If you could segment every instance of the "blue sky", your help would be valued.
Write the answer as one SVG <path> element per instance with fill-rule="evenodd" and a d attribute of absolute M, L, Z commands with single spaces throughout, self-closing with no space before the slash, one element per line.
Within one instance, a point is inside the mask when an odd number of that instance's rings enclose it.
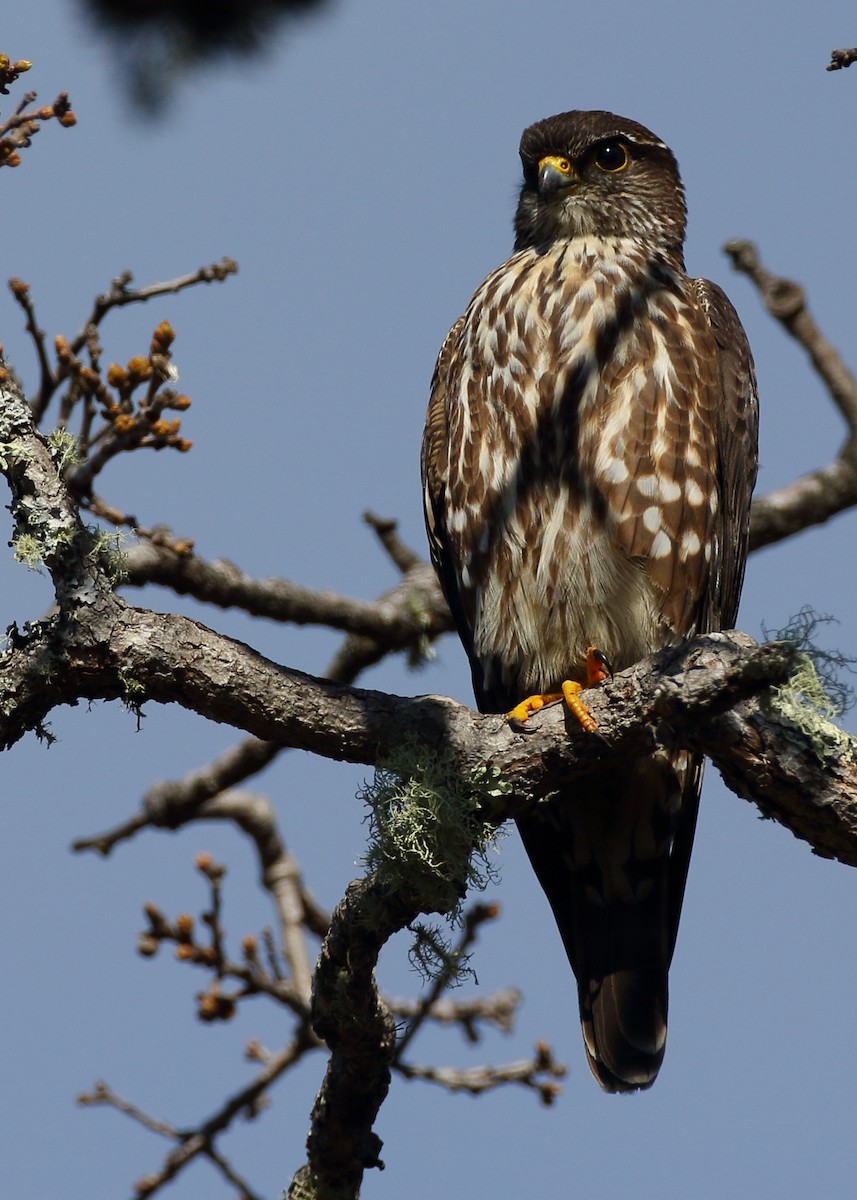
<path fill-rule="evenodd" d="M 761 491 L 831 459 L 842 437 L 841 423 L 797 348 L 763 313 L 750 285 L 733 275 L 720 247 L 732 236 L 756 239 L 766 265 L 805 284 L 815 315 L 835 345 L 853 346 L 855 167 L 852 149 L 857 70 L 826 74 L 829 49 L 855 42 L 852 5 L 623 3 L 342 1 L 271 42 L 264 58 L 179 79 L 162 122 L 143 123 L 124 104 L 106 47 L 62 0 L 31 0 L 5 16 L 2 51 L 35 62 L 27 81 L 45 103 L 66 88 L 80 120 L 75 130 L 44 129 L 17 172 L 3 171 L 3 275 L 27 279 L 47 333 L 76 333 L 96 293 L 125 267 L 142 283 L 183 273 L 229 253 L 242 269 L 231 281 L 112 316 L 102 330 L 107 361 L 139 352 L 162 317 L 176 327 L 175 359 L 193 406 L 184 417 L 191 455 L 136 455 L 104 472 L 102 493 L 149 525 L 167 521 L 205 556 L 230 558 L 246 570 L 372 598 L 395 576 L 359 518 L 364 508 L 398 518 L 407 541 L 424 547 L 417 456 L 430 374 L 440 341 L 486 273 L 508 255 L 518 174 L 517 138 L 529 122 L 567 108 L 605 107 L 649 125 L 677 152 L 689 196 L 688 268 L 722 283 L 739 310 L 756 356 L 762 402 Z M 397 1082 L 378 1123 L 388 1170 L 366 1178 L 366 1197 L 494 1196 L 684 1197 L 852 1195 L 856 1055 L 850 1008 L 857 987 L 856 878 L 847 868 L 826 862 L 725 791 L 710 769 L 674 967 L 667 1061 L 653 1091 L 638 1097 L 602 1096 L 584 1066 L 572 979 L 546 906 L 514 835 L 502 841 L 501 920 L 485 932 L 474 961 L 481 992 L 514 983 L 526 992 L 515 1034 L 468 1050 L 451 1032 L 416 1042 L 415 1060 L 469 1064 L 520 1058 L 542 1037 L 571 1068 L 560 1101 L 546 1112 L 528 1092 L 509 1090 L 476 1100 Z M 18 1199 L 120 1197 L 160 1161 L 165 1145 L 111 1111 L 77 1109 L 73 1098 L 98 1079 L 176 1125 L 193 1125 L 253 1073 L 240 1054 L 251 1035 L 276 1048 L 288 1035 L 279 1013 L 259 1001 L 226 1027 L 200 1027 L 192 1013 L 203 979 L 164 956 L 145 962 L 133 953 L 143 902 L 153 899 L 171 914 L 206 904 L 192 858 L 205 848 L 228 863 L 225 924 L 234 940 L 273 921 L 248 848 L 225 828 L 144 835 L 106 861 L 69 853 L 70 842 L 129 816 L 152 780 L 180 775 L 232 743 L 235 735 L 171 708 L 148 707 L 141 731 L 120 706 L 96 704 L 56 713 L 50 751 L 28 738 L 2 761 L 0 1072 L 4 1188 Z M 290 754 L 261 778 L 318 899 L 332 905 L 354 873 L 366 833 L 356 792 L 367 772 Z M 854 513 L 751 558 L 739 624 L 755 636 L 808 604 L 839 619 L 827 641 L 856 655 Z M 272 1111 L 224 1139 L 224 1150 L 260 1191 L 275 1197 L 298 1162 L 323 1062 L 317 1055 L 272 1095 Z M 321 672 L 338 642 L 330 633 L 261 624 L 152 591 L 133 601 L 186 612 L 290 665 Z M 420 675 L 388 662 L 365 678 L 369 686 L 470 699 L 465 657 L 451 637 Z M 51 598 L 47 579 L 0 562 L 4 625 L 39 615 Z M 36 377 L 17 306 L 0 294 L 0 339 L 28 382 Z M 416 989 L 401 938 L 383 958 L 381 984 L 398 995 Z M 201 1163 L 170 1191 L 180 1200 L 228 1194 Z"/>

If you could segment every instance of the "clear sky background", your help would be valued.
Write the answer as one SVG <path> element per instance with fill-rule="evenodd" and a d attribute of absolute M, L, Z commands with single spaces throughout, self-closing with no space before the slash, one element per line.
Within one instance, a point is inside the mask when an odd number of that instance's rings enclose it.
<path fill-rule="evenodd" d="M 831 459 L 842 425 L 806 363 L 720 252 L 729 237 L 754 238 L 769 268 L 802 281 L 824 331 L 854 357 L 857 68 L 827 75 L 829 49 L 857 41 L 853 3 L 624 2 L 343 0 L 270 40 L 265 57 L 180 79 L 163 119 L 147 124 L 128 109 L 106 47 L 65 0 L 27 0 L 4 13 L 2 51 L 35 62 L 26 82 L 46 103 L 67 88 L 80 122 L 73 131 L 45 128 L 17 171 L 3 171 L 0 275 L 27 279 L 48 335 L 77 333 L 96 293 L 127 267 L 141 284 L 178 275 L 229 253 L 241 263 L 237 279 L 110 316 L 103 329 L 106 362 L 144 351 L 159 319 L 173 322 L 192 454 L 133 455 L 104 472 L 100 491 L 149 526 L 166 521 L 208 557 L 229 557 L 247 571 L 370 598 L 394 583 L 394 572 L 359 518 L 364 508 L 398 518 L 407 541 L 424 548 L 417 452 L 436 348 L 482 278 L 510 252 L 520 132 L 529 122 L 568 108 L 605 107 L 649 125 L 675 150 L 689 191 L 688 268 L 723 284 L 739 310 L 756 355 L 762 404 L 761 491 Z M 397 1080 L 377 1124 L 388 1169 L 366 1176 L 366 1198 L 585 1196 L 589 1199 L 853 1196 L 857 1107 L 857 875 L 811 851 L 727 792 L 710 770 L 672 977 L 669 1050 L 655 1089 L 637 1097 L 602 1096 L 583 1062 L 573 980 L 546 905 L 513 833 L 502 842 L 501 919 L 485 932 L 474 961 L 481 993 L 516 983 L 526 994 L 514 1036 L 491 1036 L 473 1052 L 451 1031 L 415 1043 L 415 1061 L 464 1064 L 520 1058 L 542 1037 L 571 1068 L 560 1100 L 548 1111 L 520 1088 L 476 1100 Z M 233 941 L 273 921 L 249 848 L 231 831 L 213 826 L 140 837 L 105 861 L 69 853 L 70 841 L 122 821 L 155 779 L 178 777 L 233 743 L 235 735 L 176 710 L 148 706 L 141 730 L 119 705 L 92 704 L 54 714 L 52 749 L 27 739 L 2 760 L 0 867 L 0 1192 L 16 1199 L 117 1200 L 161 1161 L 167 1144 L 112 1111 L 78 1109 L 73 1099 L 98 1079 L 174 1125 L 194 1125 L 256 1071 L 240 1057 L 250 1036 L 276 1049 L 288 1035 L 283 1015 L 260 999 L 228 1026 L 200 1027 L 193 1015 L 203 976 L 163 955 L 145 962 L 133 950 L 146 899 L 173 915 L 207 902 L 192 858 L 204 848 L 228 863 L 225 922 Z M 753 635 L 781 625 L 805 604 L 838 618 L 826 641 L 857 655 L 855 513 L 751 558 L 739 624 Z M 367 771 L 288 754 L 262 780 L 317 898 L 332 906 L 352 876 L 366 836 L 356 792 Z M 275 1091 L 264 1119 L 235 1127 L 222 1148 L 259 1191 L 275 1198 L 299 1161 L 324 1060 L 317 1054 Z M 329 633 L 263 624 L 151 591 L 134 601 L 189 613 L 286 664 L 321 672 L 339 641 Z M 420 675 L 388 662 L 363 681 L 389 690 L 471 697 L 463 652 L 451 637 Z M 50 600 L 49 581 L 2 560 L 2 625 L 38 616 Z M 36 373 L 16 304 L 0 294 L 0 339 L 28 382 Z M 210 1200 L 228 1191 L 200 1162 L 169 1192 L 179 1200 Z M 382 960 L 382 986 L 400 995 L 417 989 L 400 939 Z"/>

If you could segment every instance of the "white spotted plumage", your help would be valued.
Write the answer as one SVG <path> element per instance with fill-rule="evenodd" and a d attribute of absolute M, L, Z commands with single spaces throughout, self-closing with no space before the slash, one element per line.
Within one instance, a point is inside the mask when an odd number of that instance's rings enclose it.
<path fill-rule="evenodd" d="M 756 409 L 752 363 L 743 330 L 726 297 L 714 285 L 686 277 L 683 259 L 685 200 L 674 157 L 659 139 L 636 123 L 603 111 L 553 117 L 526 130 L 520 143 L 524 177 L 515 223 L 517 252 L 486 279 L 443 344 L 436 367 L 423 445 L 425 507 L 432 557 L 470 660 L 478 705 L 486 711 L 507 711 L 532 692 L 554 692 L 565 678 L 586 682 L 586 647 L 596 645 L 618 670 L 672 641 L 732 624 L 740 591 L 755 463 Z M 659 748 L 649 758 L 626 763 L 617 759 L 572 793 L 563 792 L 518 820 L 525 846 L 554 912 L 576 978 L 587 1061 L 603 1087 L 621 1092 L 651 1085 L 661 1063 L 666 1035 L 667 973 L 676 935 L 701 780 L 701 760 L 681 749 Z"/>

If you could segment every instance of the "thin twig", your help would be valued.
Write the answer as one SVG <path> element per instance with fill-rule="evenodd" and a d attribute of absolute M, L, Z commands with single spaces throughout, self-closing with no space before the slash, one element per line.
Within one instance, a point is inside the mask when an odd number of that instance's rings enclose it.
<path fill-rule="evenodd" d="M 363 521 L 374 530 L 379 540 L 394 564 L 403 575 L 420 562 L 420 557 L 401 540 L 398 534 L 398 522 L 394 519 L 379 517 L 368 510 L 363 515 Z"/>
<path fill-rule="evenodd" d="M 754 499 L 751 512 L 750 545 L 753 550 L 780 541 L 814 524 L 823 523 L 838 513 L 857 504 L 857 380 L 844 363 L 838 352 L 821 333 L 808 309 L 803 289 L 792 281 L 774 276 L 763 267 L 753 243 L 733 240 L 724 247 L 735 268 L 755 284 L 768 311 L 805 350 L 815 370 L 846 422 L 847 435 L 836 460 L 768 494 Z"/>
<path fill-rule="evenodd" d="M 568 1072 L 564 1065 L 555 1061 L 550 1047 L 543 1043 L 537 1043 L 533 1059 L 518 1061 L 501 1066 L 484 1066 L 467 1069 L 447 1067 L 421 1066 L 398 1062 L 393 1066 L 397 1073 L 409 1079 L 419 1079 L 437 1084 L 452 1092 L 466 1092 L 475 1095 L 510 1084 L 517 1084 L 535 1091 L 544 1104 L 551 1105 L 560 1092 L 559 1085 L 552 1080 L 563 1078 Z"/>
<path fill-rule="evenodd" d="M 244 1189 L 248 1199 L 258 1196 L 236 1175 L 216 1149 L 216 1137 L 230 1126 L 236 1115 L 242 1112 L 254 1117 L 259 1109 L 261 1098 L 274 1081 L 309 1051 L 321 1046 L 309 1029 L 301 1028 L 281 1052 L 272 1056 L 263 1069 L 253 1080 L 227 1099 L 213 1115 L 197 1127 L 190 1130 L 180 1130 L 163 1121 L 150 1117 L 134 1105 L 122 1099 L 104 1083 L 97 1083 L 92 1093 L 78 1096 L 78 1103 L 85 1105 L 106 1104 L 131 1117 L 147 1128 L 177 1143 L 159 1171 L 146 1177 L 135 1185 L 136 1196 L 148 1198 L 173 1179 L 197 1156 L 207 1157 L 220 1169 L 228 1181 Z"/>

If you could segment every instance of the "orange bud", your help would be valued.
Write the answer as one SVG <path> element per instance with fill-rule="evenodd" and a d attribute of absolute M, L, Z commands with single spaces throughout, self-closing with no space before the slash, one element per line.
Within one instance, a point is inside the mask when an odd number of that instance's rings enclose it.
<path fill-rule="evenodd" d="M 216 1018 L 219 998 L 209 993 L 203 993 L 198 996 L 198 1014 L 200 1018 L 205 1021 L 211 1021 Z"/>
<path fill-rule="evenodd" d="M 76 125 L 77 119 L 74 113 L 70 109 L 59 118 L 59 122 L 64 127 L 72 127 Z"/>
<path fill-rule="evenodd" d="M 248 959 L 252 959 L 256 957 L 258 946 L 257 937 L 252 934 L 247 934 L 242 941 L 242 948 L 245 955 Z"/>
<path fill-rule="evenodd" d="M 197 869 L 204 873 L 207 873 L 211 866 L 213 861 L 212 856 L 207 852 L 201 852 L 196 856 L 195 863 Z"/>
<path fill-rule="evenodd" d="M 120 365 L 115 363 L 111 363 L 108 369 L 106 378 L 108 383 L 114 387 L 120 387 L 127 382 L 128 375 L 126 370 Z"/>
<path fill-rule="evenodd" d="M 185 411 L 190 407 L 191 401 L 189 397 L 182 394 L 174 397 L 170 402 L 169 407 L 178 411 Z"/>
<path fill-rule="evenodd" d="M 151 365 L 148 359 L 140 355 L 131 358 L 127 365 L 127 370 L 130 375 L 138 380 L 150 378 L 152 371 Z"/>
<path fill-rule="evenodd" d="M 28 294 L 31 286 L 19 278 L 14 277 L 9 280 L 9 286 L 12 293 L 16 298 L 21 299 L 25 298 Z"/>
<path fill-rule="evenodd" d="M 114 419 L 114 428 L 117 433 L 123 434 L 132 432 L 137 427 L 137 422 L 134 417 L 129 414 L 121 414 Z"/>
<path fill-rule="evenodd" d="M 167 438 L 177 433 L 181 423 L 177 420 L 171 421 L 160 419 L 152 424 L 151 429 L 153 434 L 158 437 Z"/>
<path fill-rule="evenodd" d="M 17 151 L 13 151 L 5 158 L 5 164 L 11 167 L 15 167 L 20 165 L 21 159 L 20 155 Z"/>
<path fill-rule="evenodd" d="M 148 934 L 142 934 L 138 939 L 137 950 L 140 955 L 146 957 L 151 957 L 155 955 L 159 948 L 159 943 L 157 939 Z"/>
<path fill-rule="evenodd" d="M 194 956 L 194 948 L 190 945 L 186 943 L 181 943 L 176 947 L 175 954 L 176 958 L 180 960 L 191 960 Z"/>
<path fill-rule="evenodd" d="M 167 349 L 171 345 L 175 338 L 175 334 L 168 321 L 164 320 L 158 325 L 153 334 L 152 345 L 152 352 L 162 351 Z"/>
<path fill-rule="evenodd" d="M 179 915 L 176 919 L 176 928 L 180 936 L 184 938 L 188 938 L 192 935 L 194 927 L 194 918 L 189 914 L 184 913 Z"/>

